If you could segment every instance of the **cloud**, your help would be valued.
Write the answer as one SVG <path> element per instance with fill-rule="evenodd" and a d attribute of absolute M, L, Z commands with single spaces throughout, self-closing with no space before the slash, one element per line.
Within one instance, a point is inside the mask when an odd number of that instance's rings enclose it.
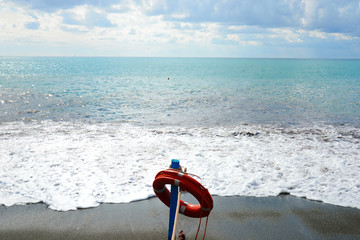
<path fill-rule="evenodd" d="M 258 0 L 226 1 L 210 0 L 208 1 L 178 0 L 171 1 L 153 0 L 144 5 L 144 9 L 148 15 L 164 15 L 167 20 L 178 20 L 192 22 L 219 22 L 224 24 L 249 25 L 255 25 L 267 27 L 293 26 L 299 24 L 299 14 L 296 10 L 302 8 L 303 3 L 300 1 L 268 1 Z"/>
<path fill-rule="evenodd" d="M 86 5 L 90 5 L 100 7 L 107 7 L 119 1 L 105 0 L 13 0 L 13 2 L 17 3 L 17 4 L 29 7 L 33 9 L 34 9 L 46 12 L 54 12 L 58 10 L 63 10 L 70 9 L 77 6 Z"/>
<path fill-rule="evenodd" d="M 89 13 L 88 20 L 82 23 L 89 25 L 91 21 L 90 17 L 96 18 L 93 24 L 99 26 L 111 26 L 111 24 L 107 19 L 106 14 L 110 14 L 113 11 L 131 11 L 135 9 L 140 9 L 145 15 L 152 16 L 160 16 L 166 21 L 173 22 L 194 23 L 192 24 L 209 22 L 218 23 L 223 25 L 254 26 L 265 28 L 302 28 L 310 31 L 315 30 L 331 33 L 346 33 L 355 36 L 360 36 L 360 5 L 359 0 L 281 0 L 226 0 L 222 1 L 216 0 L 205 0 L 201 1 L 187 0 L 95 0 L 12 0 L 17 4 L 26 6 L 33 9 L 46 12 L 52 12 L 70 10 L 80 6 L 86 6 L 95 8 L 102 11 L 102 13 L 97 12 Z M 76 21 L 76 17 L 72 18 L 70 13 L 63 14 L 66 22 L 74 24 L 81 24 L 81 21 Z"/>
<path fill-rule="evenodd" d="M 26 23 L 25 26 L 27 29 L 31 29 L 36 30 L 34 29 L 39 29 L 40 24 L 37 22 L 28 22 L 30 23 Z"/>
<path fill-rule="evenodd" d="M 90 52 L 102 54 L 102 50 L 111 54 L 142 55 L 152 54 L 165 56 L 174 54 L 183 56 L 201 54 L 205 56 L 243 56 L 270 57 L 279 52 L 279 56 L 291 56 L 295 54 L 312 57 L 321 55 L 321 50 L 330 57 L 331 50 L 335 54 L 335 49 L 339 49 L 338 53 L 343 52 L 345 56 L 360 56 L 360 5 L 359 0 L 237 0 L 203 0 L 199 1 L 189 0 L 67 0 L 12 0 L 0 0 L 0 45 L 6 41 L 10 44 L 21 40 L 21 44 L 32 46 L 37 43 L 55 48 L 77 49 L 80 45 L 82 54 L 88 46 Z"/>
<path fill-rule="evenodd" d="M 107 16 L 108 15 L 107 13 L 95 8 L 90 7 L 86 5 L 84 6 L 79 6 L 74 8 L 70 10 L 64 11 L 60 14 L 63 18 L 63 22 L 64 24 L 75 25 L 82 25 L 88 27 L 114 27 L 115 25 L 109 20 Z"/>
<path fill-rule="evenodd" d="M 304 28 L 312 30 L 317 30 L 330 33 L 347 33 L 352 34 L 356 36 L 360 36 L 360 2 L 357 0 L 349 0 L 345 1 L 341 0 L 334 0 L 330 1 L 326 0 L 303 0 L 305 6 L 302 19 L 301 18 L 302 25 Z"/>
<path fill-rule="evenodd" d="M 210 0 L 206 1 L 180 0 L 167 1 L 161 0 L 152 0 L 143 5 L 144 11 L 150 15 L 163 15 L 166 20 L 198 23 L 199 22 L 217 22 L 226 25 L 239 25 L 256 26 L 264 28 L 303 28 L 309 30 L 318 30 L 328 32 L 348 33 L 360 36 L 360 4 L 358 0 L 334 0 L 330 1 L 326 0 L 269 0 L 265 1 L 261 0 L 242 0 L 226 1 Z"/>

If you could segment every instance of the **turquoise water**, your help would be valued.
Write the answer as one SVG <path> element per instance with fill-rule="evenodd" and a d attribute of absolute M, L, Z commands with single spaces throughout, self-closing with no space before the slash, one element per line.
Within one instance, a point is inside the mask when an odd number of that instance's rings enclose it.
<path fill-rule="evenodd" d="M 2 110 L 0 114 L 1 121 L 57 120 L 116 121 L 147 125 L 226 125 L 248 123 L 277 124 L 312 124 L 318 122 L 333 124 L 348 124 L 359 126 L 360 112 L 360 60 L 255 59 L 179 58 L 114 58 L 42 57 L 0 57 L 0 106 Z"/>

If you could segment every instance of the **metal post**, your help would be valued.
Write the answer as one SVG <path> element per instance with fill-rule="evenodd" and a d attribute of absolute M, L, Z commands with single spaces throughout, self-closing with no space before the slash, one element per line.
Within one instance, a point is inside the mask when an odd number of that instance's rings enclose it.
<path fill-rule="evenodd" d="M 178 186 L 174 185 L 171 185 L 171 191 L 170 206 L 169 219 L 169 223 L 168 240 L 171 240 L 172 235 L 173 231 L 174 223 L 176 212 L 177 205 L 178 191 Z M 179 169 L 180 167 L 180 165 L 179 160 L 176 159 L 172 159 L 171 168 L 175 169 Z"/>

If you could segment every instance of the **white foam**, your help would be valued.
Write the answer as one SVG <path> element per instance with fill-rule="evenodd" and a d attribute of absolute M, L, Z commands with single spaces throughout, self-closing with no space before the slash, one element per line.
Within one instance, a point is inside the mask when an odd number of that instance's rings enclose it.
<path fill-rule="evenodd" d="M 358 176 L 360 165 L 359 129 L 343 127 L 280 128 L 256 125 L 245 125 L 233 127 L 193 128 L 167 127 L 157 129 L 118 123 L 94 124 L 43 121 L 45 122 L 25 123 L 15 122 L 0 125 L 0 203 L 6 206 L 44 201 L 52 209 L 64 211 L 80 208 L 94 207 L 104 202 L 109 203 L 129 202 L 154 196 L 152 185 L 156 173 L 168 167 L 172 158 L 177 158 L 190 172 L 201 176 L 203 185 L 214 195 L 274 196 L 282 192 L 288 192 L 294 195 L 322 201 L 338 205 L 360 208 L 360 181 Z"/>

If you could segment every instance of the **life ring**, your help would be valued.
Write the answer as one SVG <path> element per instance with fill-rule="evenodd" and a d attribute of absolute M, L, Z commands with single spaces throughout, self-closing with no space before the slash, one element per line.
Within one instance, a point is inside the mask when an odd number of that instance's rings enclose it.
<path fill-rule="evenodd" d="M 205 217 L 209 215 L 213 207 L 213 200 L 210 194 L 206 188 L 202 186 L 199 182 L 185 173 L 174 170 L 168 169 L 169 170 L 160 171 L 155 177 L 153 184 L 153 188 L 155 193 L 160 200 L 166 205 L 170 208 L 170 191 L 166 188 L 165 184 L 175 185 L 181 188 L 181 190 L 186 191 L 193 195 L 198 201 L 200 205 L 193 204 L 185 202 L 182 200 L 180 200 L 180 205 L 179 212 L 189 217 L 198 218 Z"/>

